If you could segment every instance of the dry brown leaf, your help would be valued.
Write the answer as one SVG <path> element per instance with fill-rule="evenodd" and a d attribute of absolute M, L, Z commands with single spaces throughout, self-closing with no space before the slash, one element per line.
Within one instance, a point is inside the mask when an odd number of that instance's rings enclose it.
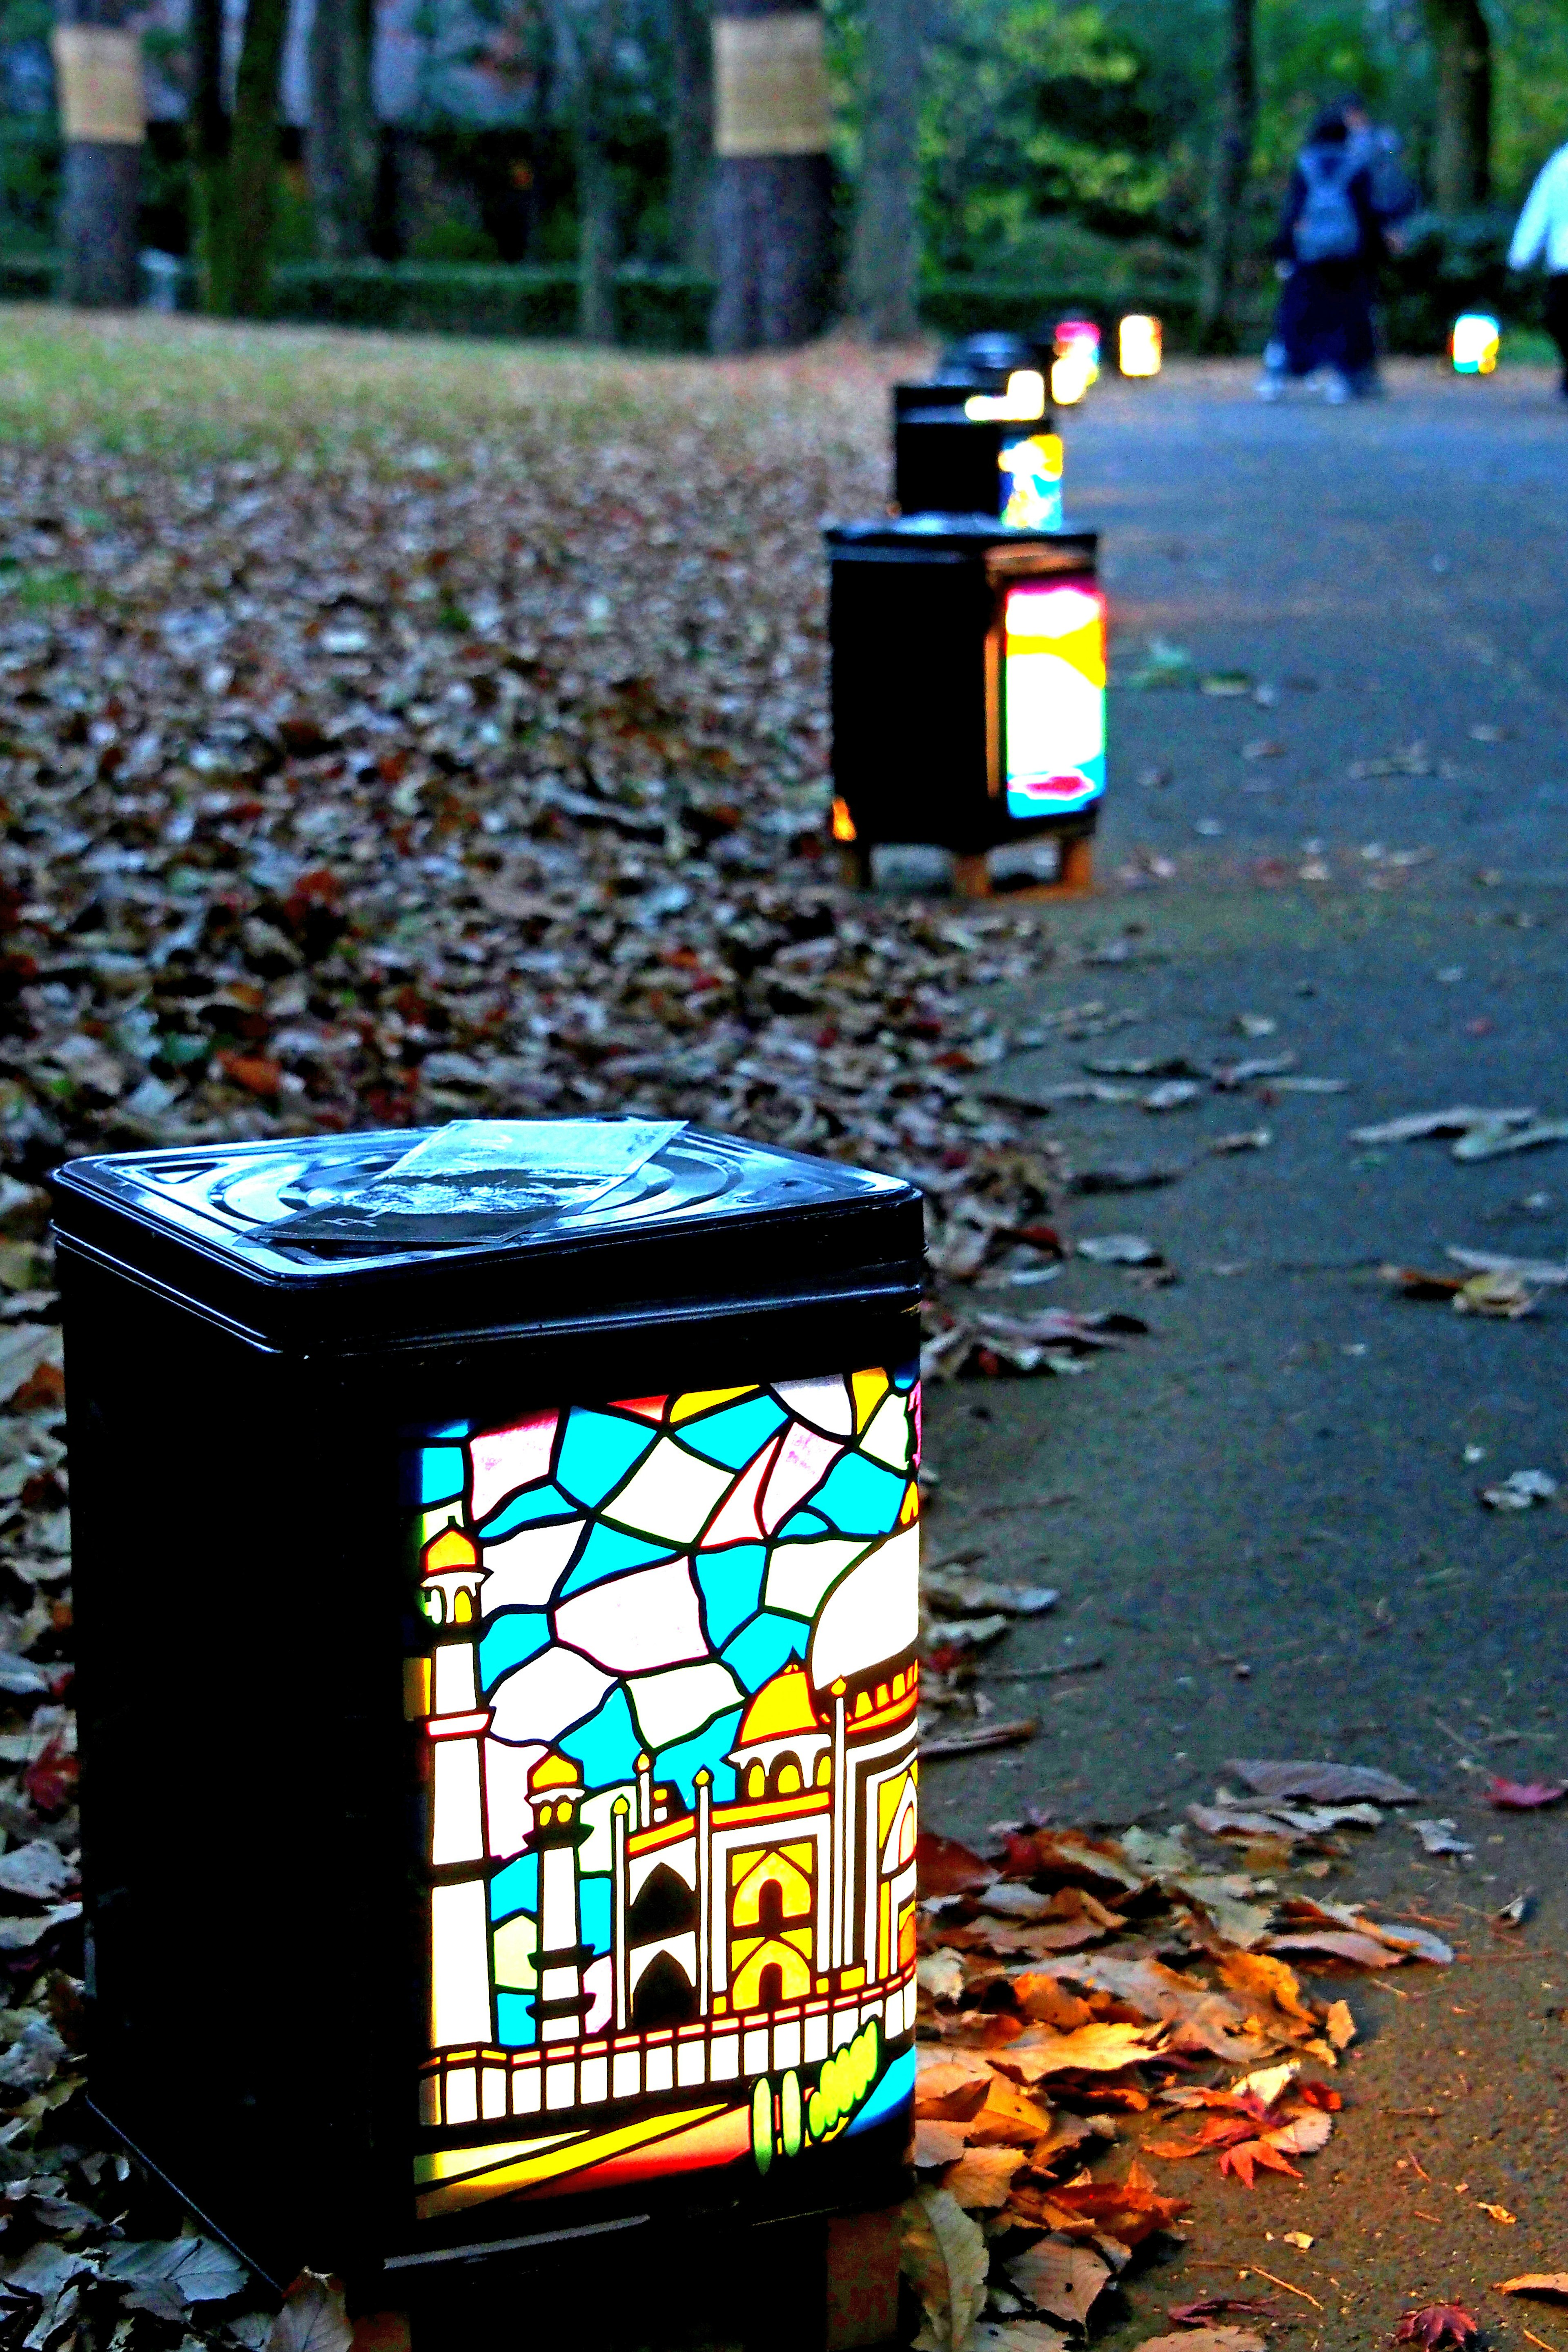
<path fill-rule="evenodd" d="M 1005 2265 L 1008 2280 L 1017 2293 L 1035 2308 L 1069 2325 L 1085 2326 L 1090 2309 L 1110 2277 L 1110 2265 L 1098 2254 L 1081 2246 L 1050 2238 L 1041 2240 Z"/>
<path fill-rule="evenodd" d="M 1498 2284 L 1496 2292 L 1512 2294 L 1538 2294 L 1552 2297 L 1568 2298 L 1568 2272 L 1561 2273 L 1524 2273 Z"/>
<path fill-rule="evenodd" d="M 1296 1798 L 1330 1804 L 1365 1801 L 1394 1804 L 1419 1801 L 1417 1791 L 1390 1773 L 1372 1768 L 1348 1767 L 1311 1760 L 1289 1761 L 1230 1759 L 1225 1769 L 1237 1775 L 1257 1795 L 1272 1800 Z"/>
<path fill-rule="evenodd" d="M 999 2146 L 972 2147 L 944 2179 L 942 2186 L 968 2211 L 998 2210 L 1005 2204 L 1012 2179 L 1026 2161 L 1022 2150 Z"/>
<path fill-rule="evenodd" d="M 1068 2352 L 1068 2339 L 1054 2327 L 1039 2320 L 1012 2320 L 997 2324 L 983 2323 L 976 2327 L 971 2337 L 972 2352 Z"/>
<path fill-rule="evenodd" d="M 1137 2352 L 1267 2352 L 1266 2339 L 1254 2329 L 1226 2326 L 1213 2328 L 1184 2329 L 1144 2340 L 1137 2348 Z"/>
<path fill-rule="evenodd" d="M 966 2145 L 965 2127 L 960 2124 L 918 2116 L 915 2128 L 914 2162 L 918 2169 L 930 2169 L 956 2162 L 963 2155 Z"/>
<path fill-rule="evenodd" d="M 349 2352 L 354 2332 L 347 2315 L 342 2282 L 308 2270 L 289 2287 L 268 2336 L 267 2352 Z"/>
<path fill-rule="evenodd" d="M 1093 2023 L 1064 2034 L 1050 2034 L 1047 2029 L 1032 2029 L 1025 2039 L 996 2053 L 995 2063 L 1001 2070 L 1029 2085 L 1063 2072 L 1113 2073 L 1136 2063 L 1148 2055 L 1151 2044 L 1160 2038 L 1160 2029 L 1126 2023 Z"/>
<path fill-rule="evenodd" d="M 921 2188 L 905 2208 L 900 2264 L 913 2284 L 924 2310 L 924 2324 L 914 2340 L 919 2352 L 963 2352 L 986 2300 L 987 2245 L 981 2229 L 944 2188 Z"/>
<path fill-rule="evenodd" d="M 970 2146 L 1031 2148 L 1053 2128 L 1053 2116 L 1047 2105 L 1000 2074 L 994 2075 L 983 2104 L 963 2126 Z"/>

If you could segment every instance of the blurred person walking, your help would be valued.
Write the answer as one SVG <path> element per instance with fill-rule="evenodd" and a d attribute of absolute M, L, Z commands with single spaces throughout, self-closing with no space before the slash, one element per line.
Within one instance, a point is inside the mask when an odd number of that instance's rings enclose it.
<path fill-rule="evenodd" d="M 1545 324 L 1558 349 L 1563 364 L 1561 396 L 1568 400 L 1568 147 L 1565 143 L 1552 155 L 1538 175 L 1517 225 L 1507 260 L 1510 269 L 1522 272 L 1544 259 L 1546 273 Z"/>
<path fill-rule="evenodd" d="M 1353 93 L 1341 100 L 1338 110 L 1345 121 L 1352 152 L 1367 167 L 1372 205 L 1386 246 L 1395 253 L 1403 248 L 1403 226 L 1420 205 L 1419 190 L 1402 162 L 1403 141 L 1390 126 L 1374 123 L 1363 100 Z"/>
<path fill-rule="evenodd" d="M 1283 289 L 1258 391 L 1262 399 L 1279 398 L 1290 381 L 1325 374 L 1325 397 L 1333 404 L 1376 394 L 1379 388 L 1372 311 L 1375 270 L 1387 247 L 1373 197 L 1371 161 L 1362 142 L 1353 140 L 1342 110 L 1334 107 L 1319 115 L 1293 168 L 1274 250 Z"/>

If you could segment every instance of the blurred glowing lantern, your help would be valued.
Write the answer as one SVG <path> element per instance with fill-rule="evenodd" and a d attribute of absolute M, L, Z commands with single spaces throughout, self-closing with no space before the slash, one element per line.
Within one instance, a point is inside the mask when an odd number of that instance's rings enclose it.
<path fill-rule="evenodd" d="M 1489 374 L 1497 368 L 1500 349 L 1500 331 L 1498 320 L 1485 313 L 1467 313 L 1457 318 L 1451 333 L 1450 349 L 1454 371 L 1462 374 Z"/>
<path fill-rule="evenodd" d="M 488 2340 L 476 2300 L 529 2306 L 604 2231 L 641 2292 L 672 2231 L 689 2246 L 682 2296 L 736 2275 L 826 2308 L 826 2213 L 899 2203 L 914 2084 L 920 1197 L 909 1183 L 664 1120 L 459 1120 L 437 1129 L 190 1146 L 74 1161 L 55 1178 L 78 1475 L 74 1528 L 96 2110 L 268 2279 L 330 2264 L 362 2312 L 411 2311 L 416 2345 Z M 126 1576 L 121 1502 L 163 1461 L 176 1527 L 153 1580 Z M 149 1837 L 149 1808 L 175 1790 L 181 1836 Z"/>
<path fill-rule="evenodd" d="M 873 852 L 898 845 L 933 845 L 952 852 L 961 889 L 989 888 L 992 869 L 1031 844 L 1054 848 L 1058 877 L 1076 887 L 1089 882 L 1089 844 L 1105 785 L 1105 608 L 1095 577 L 1097 534 L 984 524 L 979 517 L 937 514 L 828 528 L 833 787 L 855 830 L 847 861 L 861 882 L 871 879 Z"/>
<path fill-rule="evenodd" d="M 1144 314 L 1129 314 L 1121 320 L 1118 339 L 1119 372 L 1125 378 L 1151 378 L 1160 373 L 1163 362 L 1163 324 L 1157 318 Z"/>
<path fill-rule="evenodd" d="M 1100 331 L 1096 323 L 1080 318 L 1060 320 L 1055 331 L 1051 385 L 1051 397 L 1059 405 L 1075 405 L 1099 379 L 1100 371 Z"/>
<path fill-rule="evenodd" d="M 1046 413 L 1046 385 L 1043 374 L 1035 369 L 1013 371 L 1008 377 L 1005 391 L 1001 394 L 978 393 L 964 398 L 964 415 L 972 422 L 1029 423 L 1040 420 Z"/>
<path fill-rule="evenodd" d="M 1056 531 L 1063 525 L 1063 449 L 1059 436 L 1047 431 L 1003 446 L 999 465 L 1007 483 L 1001 519 L 1009 527 Z"/>

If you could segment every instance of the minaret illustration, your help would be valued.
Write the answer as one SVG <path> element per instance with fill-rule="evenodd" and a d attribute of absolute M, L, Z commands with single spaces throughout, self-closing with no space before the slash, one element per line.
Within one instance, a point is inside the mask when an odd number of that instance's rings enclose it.
<path fill-rule="evenodd" d="M 578 1815 L 584 1790 L 581 1768 L 561 1754 L 550 1752 L 534 1767 L 528 1779 L 535 1824 L 524 1849 L 538 1855 L 540 1874 L 539 1946 L 534 1958 L 539 1992 L 531 2006 L 541 2043 L 579 2038 L 591 2002 L 583 1987 L 583 1972 L 594 1951 L 581 1940 L 578 1850 L 591 1833 Z"/>
<path fill-rule="evenodd" d="M 476 1643 L 478 1591 L 486 1576 L 473 1540 L 459 1528 L 448 1526 L 426 1548 L 419 1601 L 432 1629 L 426 1735 L 433 1745 L 431 1762 L 431 1874 L 429 1916 L 432 1965 L 431 2044 L 436 2049 L 489 2042 L 495 2037 L 489 1943 L 488 1886 L 494 1866 L 488 1853 L 481 1751 L 492 1714 L 479 1700 Z"/>

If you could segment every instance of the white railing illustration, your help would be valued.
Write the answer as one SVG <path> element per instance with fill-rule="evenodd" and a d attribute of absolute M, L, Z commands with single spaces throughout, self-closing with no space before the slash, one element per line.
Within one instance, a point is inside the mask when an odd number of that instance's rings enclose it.
<path fill-rule="evenodd" d="M 722 2084 L 822 2061 L 875 2019 L 890 2041 L 913 2028 L 916 1991 L 912 1969 L 891 1984 L 679 2026 L 599 2036 L 510 2051 L 482 2047 L 447 2051 L 427 2061 L 420 2084 L 421 2121 L 427 2125 L 456 2126 L 542 2116 L 673 2091 Z"/>

